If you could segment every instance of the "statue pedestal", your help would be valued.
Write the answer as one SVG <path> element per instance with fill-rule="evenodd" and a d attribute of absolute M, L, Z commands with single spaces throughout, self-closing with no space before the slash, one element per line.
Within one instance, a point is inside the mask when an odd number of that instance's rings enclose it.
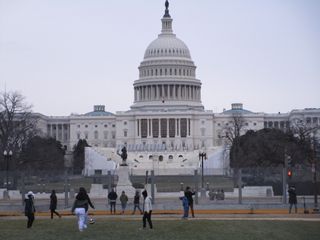
<path fill-rule="evenodd" d="M 132 184 L 129 178 L 129 167 L 127 166 L 123 166 L 119 165 L 121 166 L 118 168 L 117 174 L 119 178 L 118 183 L 116 189 L 116 191 L 119 197 L 121 195 L 122 191 L 126 191 L 125 192 L 128 197 L 134 197 L 136 190 L 137 189 L 133 188 Z"/>

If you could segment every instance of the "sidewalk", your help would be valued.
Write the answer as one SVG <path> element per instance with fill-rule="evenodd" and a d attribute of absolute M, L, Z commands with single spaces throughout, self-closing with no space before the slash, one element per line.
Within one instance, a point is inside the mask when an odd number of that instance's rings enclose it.
<path fill-rule="evenodd" d="M 201 214 L 205 216 L 210 215 L 215 215 L 219 214 L 226 215 L 230 214 L 235 215 L 249 214 L 250 215 L 289 215 L 288 212 L 289 204 L 282 204 L 280 198 L 243 198 L 243 204 L 238 204 L 236 197 L 235 199 L 228 199 L 220 201 L 211 201 L 207 199 L 199 200 L 199 204 L 195 204 L 194 208 L 197 215 Z M 171 198 L 159 199 L 158 197 L 153 205 L 153 215 L 173 215 L 177 216 L 182 214 L 182 204 L 180 200 L 176 198 Z M 0 203 L 0 217 L 7 216 L 22 216 L 24 208 L 21 200 L 2 201 Z M 91 199 L 96 209 L 90 209 L 90 213 L 98 216 L 103 215 L 109 216 L 109 206 L 107 203 L 106 199 Z M 35 204 L 37 211 L 37 215 L 41 216 L 49 214 L 49 201 L 46 199 L 35 199 Z M 69 199 L 67 208 L 66 209 L 64 199 L 60 199 L 58 205 L 58 211 L 67 216 L 72 214 L 70 210 L 74 200 Z M 303 214 L 304 210 L 302 202 L 298 202 L 298 213 L 306 217 L 309 214 Z M 126 215 L 130 215 L 134 205 L 130 202 L 127 207 Z M 308 202 L 306 206 L 310 213 L 312 213 L 313 207 L 313 202 Z M 116 205 L 118 212 L 121 208 L 119 204 Z M 313 215 L 320 216 L 320 214 L 311 214 Z"/>

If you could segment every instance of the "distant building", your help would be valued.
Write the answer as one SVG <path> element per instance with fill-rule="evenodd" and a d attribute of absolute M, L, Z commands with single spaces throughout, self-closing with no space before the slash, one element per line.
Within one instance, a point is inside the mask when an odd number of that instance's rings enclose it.
<path fill-rule="evenodd" d="M 241 116 L 243 120 L 243 133 L 249 129 L 256 130 L 268 128 L 288 129 L 292 124 L 302 121 L 310 125 L 320 125 L 320 109 L 313 109 L 293 110 L 288 113 L 269 114 L 265 113 L 255 113 L 245 109 L 241 103 L 233 103 L 231 109 L 216 113 L 204 109 L 201 100 L 201 90 L 202 84 L 200 80 L 196 78 L 196 68 L 187 45 L 174 34 L 172 28 L 172 19 L 167 8 L 162 19 L 162 30 L 156 39 L 150 43 L 145 52 L 144 57 L 139 66 L 139 78 L 133 82 L 134 102 L 129 111 L 113 113 L 106 111 L 104 105 L 95 105 L 93 111 L 85 114 L 60 117 L 52 117 L 40 115 L 39 126 L 45 135 L 55 138 L 70 149 L 81 139 L 85 139 L 92 147 L 114 149 L 114 153 L 124 145 L 127 147 L 132 168 L 141 168 L 154 168 L 154 160 L 156 156 L 158 166 L 165 168 L 169 163 L 173 163 L 174 168 L 185 167 L 198 168 L 198 150 L 207 151 L 212 156 L 223 148 L 225 139 L 226 130 L 228 126 L 232 125 L 234 116 Z M 214 168 L 227 168 L 228 160 L 224 160 Z M 108 159 L 116 156 L 114 155 L 110 157 L 105 150 Z"/>

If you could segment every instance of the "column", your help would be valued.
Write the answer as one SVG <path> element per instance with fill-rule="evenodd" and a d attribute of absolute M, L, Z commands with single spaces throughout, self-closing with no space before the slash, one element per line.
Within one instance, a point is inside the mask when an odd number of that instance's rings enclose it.
<path fill-rule="evenodd" d="M 136 92 L 136 88 L 134 88 L 134 101 L 136 101 L 136 96 L 137 96 Z"/>
<path fill-rule="evenodd" d="M 162 98 L 163 100 L 165 95 L 164 92 L 164 85 L 163 84 L 161 85 L 162 89 Z"/>
<path fill-rule="evenodd" d="M 159 99 L 159 85 L 156 85 L 156 99 Z"/>
<path fill-rule="evenodd" d="M 175 101 L 176 97 L 176 85 L 174 83 L 173 88 L 173 98 Z"/>

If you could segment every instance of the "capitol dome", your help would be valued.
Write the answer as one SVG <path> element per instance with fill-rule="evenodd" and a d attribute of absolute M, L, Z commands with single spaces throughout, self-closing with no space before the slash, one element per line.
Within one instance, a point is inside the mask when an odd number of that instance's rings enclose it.
<path fill-rule="evenodd" d="M 181 40 L 177 38 L 174 34 L 160 34 L 158 38 L 151 42 L 145 52 L 144 59 L 162 57 L 179 57 L 191 59 L 190 53 L 188 48 L 186 44 Z"/>
<path fill-rule="evenodd" d="M 140 64 L 139 69 L 139 79 L 134 81 L 134 103 L 131 107 L 132 110 L 149 111 L 157 111 L 196 110 L 201 110 L 205 109 L 201 103 L 201 84 L 200 80 L 196 79 L 196 67 L 191 58 L 190 52 L 186 44 L 173 33 L 172 26 L 172 19 L 169 13 L 169 4 L 166 0 L 166 7 L 164 16 L 161 20 L 162 24 L 161 32 L 156 39 L 150 43 L 145 52 L 143 60 Z"/>

